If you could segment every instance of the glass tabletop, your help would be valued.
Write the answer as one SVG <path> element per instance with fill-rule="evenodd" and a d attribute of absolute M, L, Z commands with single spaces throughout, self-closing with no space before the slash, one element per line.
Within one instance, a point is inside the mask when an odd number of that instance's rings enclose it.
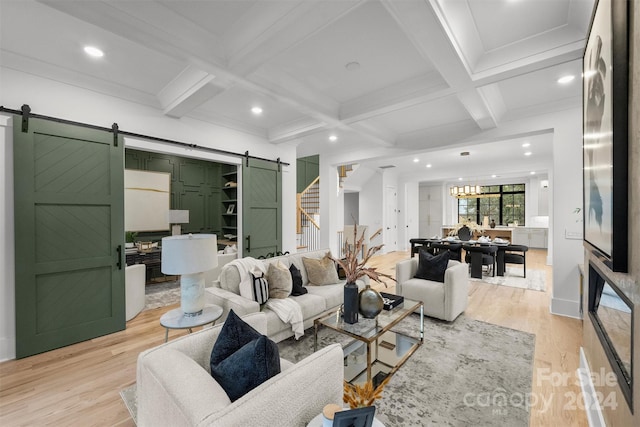
<path fill-rule="evenodd" d="M 344 322 L 339 309 L 315 320 L 315 322 L 324 326 L 366 342 L 373 342 L 390 329 L 412 313 L 420 308 L 421 302 L 405 299 L 403 303 L 391 310 L 383 310 L 373 319 L 368 319 L 360 316 L 357 323 L 351 324 Z"/>

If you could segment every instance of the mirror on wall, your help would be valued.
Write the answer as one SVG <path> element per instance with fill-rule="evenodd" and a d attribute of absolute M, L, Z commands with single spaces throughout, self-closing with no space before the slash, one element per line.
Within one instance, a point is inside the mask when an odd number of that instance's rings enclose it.
<path fill-rule="evenodd" d="M 597 334 L 608 358 L 627 402 L 632 408 L 632 376 L 633 368 L 632 364 L 633 356 L 632 338 L 633 334 L 633 304 L 617 286 L 607 279 L 606 275 L 596 266 L 590 262 L 589 269 L 589 314 Z"/>

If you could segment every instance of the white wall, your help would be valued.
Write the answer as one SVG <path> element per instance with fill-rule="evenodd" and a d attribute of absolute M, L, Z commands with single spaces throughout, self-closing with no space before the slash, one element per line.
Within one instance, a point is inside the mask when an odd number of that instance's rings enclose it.
<path fill-rule="evenodd" d="M 13 182 L 13 137 L 12 118 L 0 115 L 0 165 L 2 169 L 0 176 L 0 233 L 3 237 L 0 243 L 0 361 L 15 358 L 15 292 L 14 245 Z"/>
<path fill-rule="evenodd" d="M 350 193 L 344 193 L 344 224 L 352 224 L 354 219 L 359 225 L 359 192 L 352 192 Z"/>
<path fill-rule="evenodd" d="M 575 109 L 558 118 L 554 131 L 553 156 L 553 174 L 550 174 L 551 211 L 550 222 L 550 234 L 553 240 L 553 289 L 551 305 L 551 313 L 580 318 L 579 264 L 583 263 L 584 259 L 583 241 L 565 238 L 565 231 L 575 229 L 575 219 L 574 210 L 582 205 L 583 201 L 582 188 L 582 113 L 580 109 Z"/>
<path fill-rule="evenodd" d="M 295 216 L 296 202 L 296 148 L 288 144 L 275 145 L 266 143 L 266 138 L 241 132 L 209 123 L 188 118 L 175 119 L 163 115 L 160 109 L 131 102 L 9 69 L 0 68 L 0 105 L 18 110 L 22 104 L 29 104 L 33 113 L 50 116 L 107 127 L 116 122 L 121 130 L 195 144 L 206 147 L 241 153 L 248 150 L 250 155 L 271 159 L 280 157 L 282 162 L 291 164 L 283 169 L 283 220 L 282 224 L 283 236 L 282 251 L 296 252 Z M 3 297 L 3 309 L 0 317 L 0 359 L 15 357 L 15 337 L 13 293 L 15 282 L 11 269 L 13 265 L 13 175 L 6 177 L 13 162 L 10 143 L 3 135 L 0 163 L 4 165 L 4 185 L 2 191 L 3 215 L 0 219 L 5 229 L 3 245 L 3 281 L 0 285 L 0 293 Z M 148 142 L 153 151 L 164 152 L 169 150 L 170 145 L 153 142 Z M 183 155 L 199 158 L 207 156 L 196 151 L 181 148 Z"/>
<path fill-rule="evenodd" d="M 362 188 L 359 201 L 360 223 L 363 225 L 367 225 L 371 231 L 371 234 L 383 226 L 384 222 L 384 198 L 383 173 L 376 171 Z M 383 237 L 378 236 L 371 244 L 383 244 L 384 232 L 383 230 Z M 384 246 L 381 253 L 385 252 Z"/>

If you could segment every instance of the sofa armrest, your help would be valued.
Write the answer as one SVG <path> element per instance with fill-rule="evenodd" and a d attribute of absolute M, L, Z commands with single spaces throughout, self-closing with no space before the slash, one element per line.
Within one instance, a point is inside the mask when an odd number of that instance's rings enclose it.
<path fill-rule="evenodd" d="M 239 316 L 243 316 L 252 313 L 260 312 L 260 305 L 255 301 L 250 300 L 239 295 L 224 289 L 216 287 L 205 288 L 206 303 L 218 305 L 223 308 L 223 316 L 217 321 L 219 322 L 224 321 L 231 309 Z"/>
<path fill-rule="evenodd" d="M 221 410 L 211 414 L 199 425 L 229 426 L 227 427 L 258 425 L 270 426 L 283 425 L 291 426 L 298 425 L 305 425 L 322 411 L 323 407 L 328 403 L 342 404 L 344 372 L 343 361 L 343 352 L 340 344 L 333 344 L 314 353 L 261 385 Z"/>
<path fill-rule="evenodd" d="M 403 295 L 402 290 L 402 284 L 408 280 L 412 279 L 417 271 L 418 263 L 418 258 L 411 258 L 406 260 L 398 262 L 396 265 L 396 294 Z"/>
<path fill-rule="evenodd" d="M 468 288 L 469 284 L 468 271 L 468 265 L 455 261 L 450 261 L 450 266 L 446 269 L 445 274 L 444 290 L 445 306 L 445 317 L 449 320 L 453 320 L 453 314 L 462 312 L 466 309 L 468 300 Z"/>

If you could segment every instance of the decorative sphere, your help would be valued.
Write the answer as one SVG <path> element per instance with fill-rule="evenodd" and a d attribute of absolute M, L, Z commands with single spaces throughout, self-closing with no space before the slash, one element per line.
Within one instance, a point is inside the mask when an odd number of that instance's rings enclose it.
<path fill-rule="evenodd" d="M 382 296 L 376 291 L 368 286 L 360 292 L 359 297 L 359 310 L 362 316 L 370 319 L 374 318 L 382 311 L 384 304 Z"/>

